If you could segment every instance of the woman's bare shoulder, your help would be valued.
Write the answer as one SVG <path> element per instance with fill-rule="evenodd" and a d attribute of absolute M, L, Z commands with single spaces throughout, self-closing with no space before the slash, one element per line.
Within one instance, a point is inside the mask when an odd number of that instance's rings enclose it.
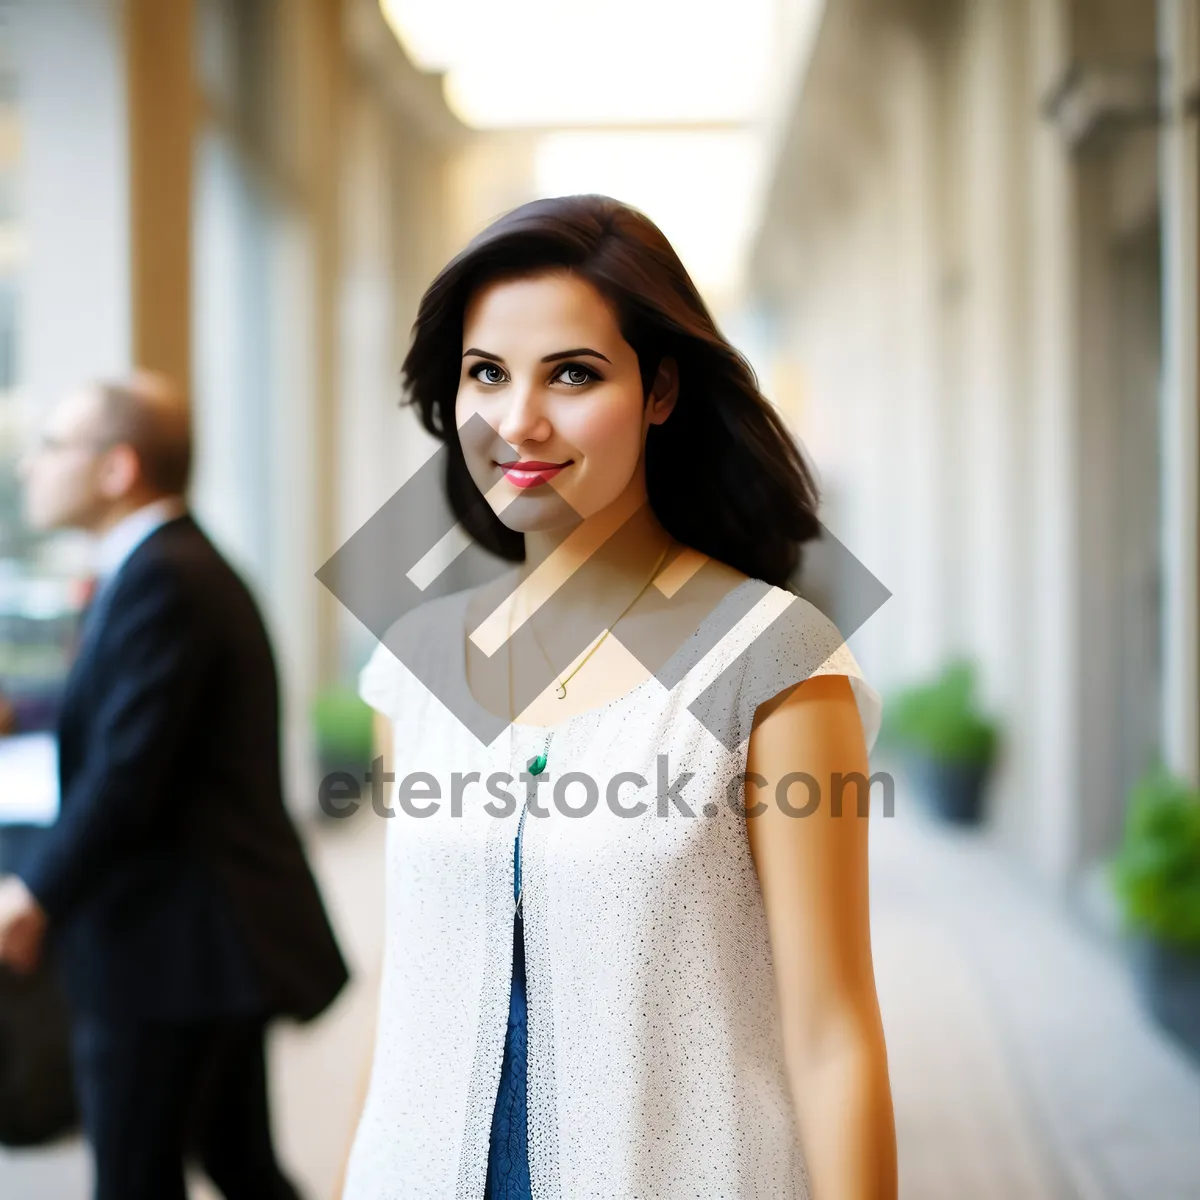
<path fill-rule="evenodd" d="M 454 629 L 460 629 L 465 592 L 461 590 L 429 598 L 410 607 L 385 630 L 379 641 L 401 659 L 418 653 L 421 648 L 442 645 Z"/>
<path fill-rule="evenodd" d="M 686 547 L 684 552 L 665 568 L 662 577 L 672 599 L 673 616 L 685 623 L 697 623 L 706 616 L 733 591 L 751 578 L 744 572 L 722 561 Z"/>

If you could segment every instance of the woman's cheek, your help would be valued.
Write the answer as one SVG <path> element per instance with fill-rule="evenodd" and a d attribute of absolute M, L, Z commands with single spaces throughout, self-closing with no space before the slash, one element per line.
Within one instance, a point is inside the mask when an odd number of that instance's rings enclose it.
<path fill-rule="evenodd" d="M 484 421 L 493 428 L 499 421 L 499 412 L 495 405 L 489 406 L 478 398 L 469 394 L 460 395 L 455 407 L 455 418 L 457 428 L 461 429 L 474 418 Z"/>
<path fill-rule="evenodd" d="M 636 458 L 641 443 L 640 410 L 632 408 L 624 397 L 599 396 L 596 403 L 588 408 L 585 419 L 575 431 L 574 443 L 585 451 L 604 458 L 608 462 L 622 462 L 627 458 Z"/>
<path fill-rule="evenodd" d="M 639 411 L 620 402 L 599 406 L 571 432 L 564 431 L 569 442 L 582 452 L 585 462 L 584 477 L 587 481 L 589 508 L 611 502 L 624 489 L 636 467 L 641 447 L 641 431 L 638 419 Z"/>

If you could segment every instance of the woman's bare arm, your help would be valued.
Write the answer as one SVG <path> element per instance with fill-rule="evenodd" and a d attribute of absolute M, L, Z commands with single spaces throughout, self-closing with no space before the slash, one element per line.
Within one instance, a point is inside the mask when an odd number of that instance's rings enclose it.
<path fill-rule="evenodd" d="M 867 751 L 853 691 L 845 675 L 812 676 L 786 696 L 759 707 L 748 749 L 746 795 L 748 837 L 765 904 L 781 1009 L 786 1065 L 815 1200 L 897 1200 L 898 1182 L 894 1118 L 886 1051 L 871 955 L 868 901 Z M 858 812 L 859 792 L 852 782 L 844 789 L 840 816 L 833 814 L 834 776 L 858 772 L 863 780 L 863 813 Z M 781 779 L 805 771 L 816 783 L 792 782 L 782 799 L 794 810 L 807 810 L 815 796 L 817 804 L 809 816 L 788 815 L 776 794 Z"/>
<path fill-rule="evenodd" d="M 361 1079 L 351 1132 L 346 1148 L 341 1169 L 334 1190 L 332 1200 L 342 1200 L 353 1140 L 365 1103 L 370 1080 L 374 1049 L 373 1041 L 368 1047 L 368 1052 L 362 1066 Z M 392 719 L 376 710 L 373 720 L 373 757 L 383 756 L 383 771 L 387 773 L 393 771 L 393 726 Z"/>

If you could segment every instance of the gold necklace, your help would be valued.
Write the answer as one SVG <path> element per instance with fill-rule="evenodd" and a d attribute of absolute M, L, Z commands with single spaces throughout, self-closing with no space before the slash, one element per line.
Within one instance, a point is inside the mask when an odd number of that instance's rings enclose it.
<path fill-rule="evenodd" d="M 529 805 L 528 800 L 522 809 L 518 824 L 515 848 L 515 869 L 518 878 L 517 893 L 514 904 L 514 917 L 523 912 L 521 907 L 523 896 L 524 874 L 520 867 L 523 856 L 522 836 L 523 826 Z M 510 607 L 507 643 L 508 690 L 510 718 L 510 737 L 515 726 L 515 706 L 513 680 L 512 629 L 512 612 Z M 548 762 L 548 752 L 553 735 L 553 728 L 547 734 L 542 753 L 536 756 L 527 763 L 527 770 L 531 776 L 540 775 L 545 769 Z"/>
<path fill-rule="evenodd" d="M 646 591 L 655 579 L 662 564 L 673 543 L 673 539 L 668 539 L 667 543 L 660 554 L 645 583 L 601 636 L 570 674 L 564 679 L 559 676 L 537 635 L 531 621 L 530 631 L 547 664 L 554 674 L 558 685 L 556 693 L 558 699 L 565 699 L 567 695 L 567 684 L 580 671 L 590 658 L 600 647 L 616 625 Z"/>
<path fill-rule="evenodd" d="M 566 685 L 591 657 L 616 625 L 653 582 L 673 542 L 670 538 L 661 553 L 644 585 L 605 631 L 585 657 L 564 681 L 555 674 L 559 684 L 558 698 L 566 697 Z M 515 722 L 515 705 L 513 679 L 512 629 L 512 611 L 510 607 L 507 643 L 508 691 L 510 718 L 510 730 Z M 548 753 L 554 730 L 548 731 L 542 752 L 527 763 L 527 770 L 531 776 L 537 776 L 545 770 L 548 763 Z M 517 865 L 519 882 L 515 901 L 514 914 L 520 913 L 524 884 L 524 873 Z M 518 825 L 516 844 L 518 865 L 521 857 L 522 842 L 521 835 L 528 804 L 522 810 Z M 530 623 L 530 630 L 553 673 L 554 668 Z"/>
<path fill-rule="evenodd" d="M 507 642 L 508 695 L 510 718 L 510 731 L 515 724 L 515 706 L 513 676 L 513 658 L 512 647 L 513 637 L 512 610 L 510 606 Z M 535 776 L 544 771 L 548 760 L 548 750 L 553 734 L 553 729 L 547 735 L 542 753 L 534 758 L 526 765 L 530 774 Z"/>

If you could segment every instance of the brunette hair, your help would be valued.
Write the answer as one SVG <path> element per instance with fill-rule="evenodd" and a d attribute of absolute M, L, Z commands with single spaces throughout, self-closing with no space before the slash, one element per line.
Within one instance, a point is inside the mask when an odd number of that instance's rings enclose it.
<path fill-rule="evenodd" d="M 513 562 L 524 559 L 524 535 L 505 526 L 485 501 L 470 476 L 456 429 L 455 408 L 461 365 L 463 320 L 468 300 L 486 282 L 565 269 L 590 282 L 612 306 L 623 336 L 637 354 L 644 395 L 648 397 L 662 359 L 669 355 L 678 363 L 679 389 L 676 405 L 664 423 L 650 426 L 645 450 L 648 500 L 656 517 L 675 540 L 765 581 L 784 586 L 799 566 L 801 544 L 819 535 L 817 486 L 803 452 L 772 405 L 764 398 L 747 360 L 723 337 L 674 249 L 656 225 L 640 212 L 604 195 L 580 195 L 533 201 L 506 213 L 484 230 L 444 267 L 422 297 L 402 371 L 408 402 L 418 406 L 424 427 L 449 448 L 446 485 L 452 510 L 470 534 L 491 551 Z"/>

